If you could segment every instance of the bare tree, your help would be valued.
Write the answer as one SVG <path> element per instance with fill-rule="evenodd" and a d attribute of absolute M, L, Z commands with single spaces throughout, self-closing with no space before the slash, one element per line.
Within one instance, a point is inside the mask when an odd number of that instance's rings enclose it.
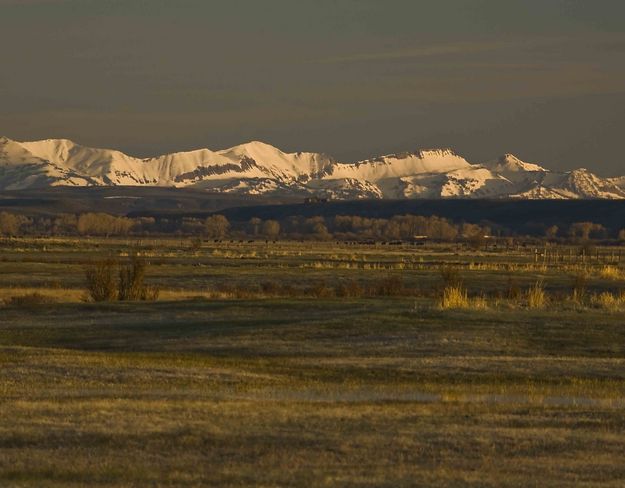
<path fill-rule="evenodd" d="M 84 235 L 101 235 L 105 236 L 114 235 L 128 235 L 134 224 L 131 219 L 124 217 L 118 217 L 102 213 L 87 213 L 79 216 L 77 223 L 77 229 L 79 234 Z"/>
<path fill-rule="evenodd" d="M 588 241 L 593 234 L 598 237 L 605 233 L 606 229 L 602 225 L 591 222 L 579 222 L 571 224 L 569 228 L 569 236 L 574 239 L 582 241 Z"/>
<path fill-rule="evenodd" d="M 551 240 L 556 238 L 559 230 L 559 228 L 557 225 L 553 225 L 545 230 L 545 236 L 546 238 Z"/>
<path fill-rule="evenodd" d="M 207 237 L 217 239 L 223 239 L 226 235 L 230 227 L 230 225 L 226 217 L 219 215 L 214 215 L 207 218 L 204 223 L 204 231 Z"/>
<path fill-rule="evenodd" d="M 268 220 L 263 223 L 262 230 L 263 234 L 269 238 L 274 239 L 279 235 L 280 231 L 280 225 L 278 221 L 272 220 Z"/>
<path fill-rule="evenodd" d="M 257 236 L 259 235 L 262 223 L 262 220 L 256 217 L 254 217 L 250 219 L 249 224 L 250 231 L 252 235 Z"/>
<path fill-rule="evenodd" d="M 16 215 L 11 213 L 5 212 L 0 212 L 0 235 L 16 236 L 20 234 L 21 226 L 25 221 L 24 217 Z"/>

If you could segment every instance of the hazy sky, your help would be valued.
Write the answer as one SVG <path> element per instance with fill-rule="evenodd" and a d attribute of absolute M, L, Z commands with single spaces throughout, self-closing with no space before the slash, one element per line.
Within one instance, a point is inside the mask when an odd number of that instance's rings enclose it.
<path fill-rule="evenodd" d="M 451 147 L 473 162 L 492 159 L 508 151 L 556 170 L 584 166 L 603 175 L 625 174 L 623 139 L 625 128 L 625 0 L 0 0 L 0 134 L 19 140 L 65 137 L 86 145 L 118 148 L 139 157 L 200 147 L 218 149 L 258 138 L 289 151 L 306 150 L 322 151 L 344 160 L 427 147 Z"/>

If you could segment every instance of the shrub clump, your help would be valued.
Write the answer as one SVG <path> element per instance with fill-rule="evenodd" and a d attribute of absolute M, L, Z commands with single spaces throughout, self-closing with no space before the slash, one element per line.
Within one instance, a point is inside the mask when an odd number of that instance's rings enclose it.
<path fill-rule="evenodd" d="M 374 281 L 371 285 L 369 294 L 372 296 L 378 296 L 382 297 L 391 296 L 403 296 L 406 292 L 405 287 L 402 279 L 397 276 L 391 276 Z"/>
<path fill-rule="evenodd" d="M 112 258 L 94 263 L 85 267 L 85 275 L 87 291 L 92 301 L 99 302 L 104 302 L 113 301 L 118 297 L 117 286 L 115 276 L 118 264 Z"/>
<path fill-rule="evenodd" d="M 587 271 L 583 270 L 574 275 L 573 280 L 573 289 L 571 299 L 574 303 L 582 305 L 585 302 L 587 285 L 588 283 L 588 275 Z"/>
<path fill-rule="evenodd" d="M 150 286 L 145 283 L 145 279 L 147 266 L 147 262 L 143 259 L 133 256 L 130 263 L 126 265 L 120 266 L 119 272 L 118 291 L 118 300 L 123 301 L 155 301 L 158 297 L 159 291 L 154 287 Z"/>
<path fill-rule="evenodd" d="M 509 300 L 514 302 L 518 301 L 521 297 L 522 293 L 521 289 L 517 283 L 512 276 L 509 276 L 508 279 L 506 292 L 505 297 Z"/>
<path fill-rule="evenodd" d="M 336 296 L 344 298 L 356 298 L 361 297 L 365 295 L 366 291 L 358 282 L 354 280 L 350 280 L 339 284 L 336 288 Z"/>
<path fill-rule="evenodd" d="M 117 261 L 110 259 L 97 262 L 86 266 L 85 271 L 86 286 L 89 298 L 94 302 L 129 301 L 155 301 L 160 293 L 158 289 L 145 283 L 146 272 L 148 264 L 144 259 L 134 255 L 128 263 L 121 264 Z"/>
<path fill-rule="evenodd" d="M 462 287 L 463 281 L 460 275 L 458 268 L 451 266 L 441 266 L 440 269 L 440 273 L 444 288 L 450 287 L 453 288 L 457 288 Z"/>

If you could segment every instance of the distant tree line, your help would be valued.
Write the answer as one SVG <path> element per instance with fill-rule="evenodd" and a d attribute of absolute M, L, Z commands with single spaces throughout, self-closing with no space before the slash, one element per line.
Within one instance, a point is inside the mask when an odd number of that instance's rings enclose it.
<path fill-rule="evenodd" d="M 193 236 L 215 240 L 245 238 L 249 239 L 340 240 L 393 240 L 404 241 L 418 239 L 427 239 L 444 242 L 467 240 L 477 245 L 489 236 L 502 237 L 518 237 L 509 229 L 487 223 L 457 223 L 435 216 L 402 215 L 386 219 L 355 216 L 313 217 L 293 216 L 280 220 L 252 218 L 245 222 L 229 222 L 223 215 L 213 215 L 206 218 L 158 218 L 148 217 L 132 218 L 101 213 L 65 214 L 54 216 L 26 216 L 0 211 L 0 236 L 40 235 L 51 236 L 134 236 L 167 235 Z M 591 241 L 612 240 L 625 241 L 625 228 L 615 233 L 598 224 L 589 222 L 577 222 L 569 225 L 543 227 L 533 234 L 547 240 L 578 243 Z"/>

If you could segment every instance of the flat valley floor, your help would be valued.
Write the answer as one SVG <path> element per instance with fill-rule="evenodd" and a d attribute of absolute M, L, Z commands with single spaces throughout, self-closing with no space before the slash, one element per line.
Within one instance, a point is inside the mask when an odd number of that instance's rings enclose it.
<path fill-rule="evenodd" d="M 559 486 L 624 486 L 625 473 L 625 312 L 593 298 L 601 293 L 619 294 L 624 283 L 619 263 L 542 264 L 531 253 L 341 245 L 330 243 L 192 243 L 182 240 L 140 242 L 116 240 L 4 240 L 0 245 L 0 410 L 0 487 L 260 486 L 490 486 L 494 487 Z M 84 265 L 101 256 L 126 257 L 132 247 L 150 258 L 148 279 L 162 290 L 156 302 L 84 303 Z M 441 308 L 436 301 L 447 266 L 458 270 L 476 306 Z M 550 298 L 544 307 L 528 308 L 522 294 L 540 280 Z M 567 297 L 582 266 L 587 277 L 586 298 L 574 302 Z"/>

